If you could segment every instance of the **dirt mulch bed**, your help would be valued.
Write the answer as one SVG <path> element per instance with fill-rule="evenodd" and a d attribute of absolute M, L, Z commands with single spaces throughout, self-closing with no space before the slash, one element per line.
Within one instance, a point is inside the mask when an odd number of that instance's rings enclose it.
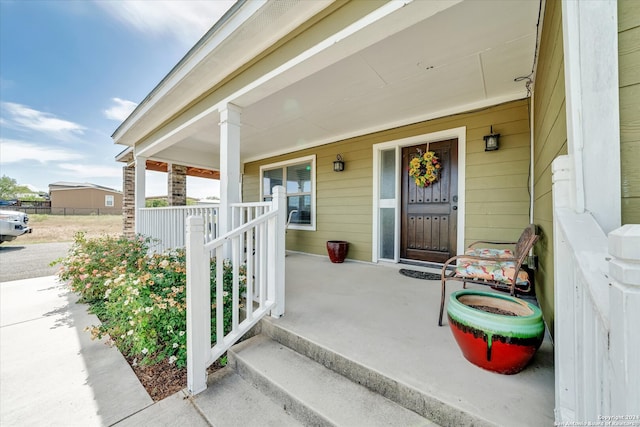
<path fill-rule="evenodd" d="M 158 401 L 166 398 L 187 387 L 187 373 L 186 368 L 178 368 L 167 363 L 162 363 L 147 366 L 133 365 L 132 360 L 126 359 L 131 366 L 139 380 L 154 401 Z M 218 360 L 206 370 L 208 374 L 216 371 L 222 368 Z"/>

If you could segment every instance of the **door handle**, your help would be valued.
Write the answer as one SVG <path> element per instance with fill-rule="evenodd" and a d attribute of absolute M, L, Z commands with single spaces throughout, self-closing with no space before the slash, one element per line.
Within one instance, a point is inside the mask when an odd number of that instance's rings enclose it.
<path fill-rule="evenodd" d="M 457 206 L 454 205 L 452 208 L 454 211 L 457 210 Z"/>

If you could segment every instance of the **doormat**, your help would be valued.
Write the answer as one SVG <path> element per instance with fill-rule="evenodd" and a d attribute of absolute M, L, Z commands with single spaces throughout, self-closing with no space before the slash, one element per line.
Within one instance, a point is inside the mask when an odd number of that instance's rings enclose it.
<path fill-rule="evenodd" d="M 441 274 L 425 272 L 415 270 L 407 269 L 400 269 L 399 271 L 402 275 L 418 279 L 429 280 L 441 280 Z"/>

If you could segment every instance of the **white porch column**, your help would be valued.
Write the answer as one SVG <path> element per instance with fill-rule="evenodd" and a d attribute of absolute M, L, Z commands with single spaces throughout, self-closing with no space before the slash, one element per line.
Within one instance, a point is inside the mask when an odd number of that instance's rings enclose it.
<path fill-rule="evenodd" d="M 563 0 L 562 7 L 567 123 L 568 151 L 573 163 L 573 173 L 571 199 L 573 208 L 578 214 L 588 210 L 607 234 L 621 225 L 620 142 L 619 115 L 618 49 L 617 4 L 616 0 L 599 0 L 585 1 Z"/>
<path fill-rule="evenodd" d="M 146 158 L 141 156 L 135 156 L 135 189 L 134 193 L 135 201 L 134 205 L 135 207 L 135 232 L 140 234 L 141 227 L 139 210 L 145 207 L 146 193 L 146 183 L 145 179 L 146 175 Z"/>
<path fill-rule="evenodd" d="M 220 235 L 230 231 L 231 227 L 231 211 L 230 204 L 241 202 L 240 191 L 240 143 L 241 109 L 233 104 L 227 104 L 225 109 L 220 110 L 220 202 L 219 219 Z"/>

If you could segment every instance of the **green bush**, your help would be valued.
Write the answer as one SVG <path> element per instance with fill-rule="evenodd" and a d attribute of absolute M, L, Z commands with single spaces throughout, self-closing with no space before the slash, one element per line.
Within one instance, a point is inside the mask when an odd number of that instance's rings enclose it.
<path fill-rule="evenodd" d="M 60 278 L 68 281 L 72 289 L 80 294 L 82 300 L 91 304 L 92 310 L 101 319 L 101 325 L 89 327 L 93 338 L 108 336 L 124 355 L 139 364 L 153 364 L 165 361 L 180 367 L 186 366 L 186 266 L 184 250 L 169 251 L 162 254 L 147 255 L 148 239 L 104 238 L 89 240 L 79 235 L 70 251 L 69 256 L 61 261 Z M 231 264 L 225 259 L 224 266 L 224 328 L 226 334 L 231 328 L 232 314 L 231 293 L 233 276 Z M 211 281 L 210 285 L 212 306 L 211 327 L 211 341 L 216 342 L 216 332 L 215 259 L 211 264 Z M 242 266 L 239 279 L 243 293 L 246 281 Z"/>

